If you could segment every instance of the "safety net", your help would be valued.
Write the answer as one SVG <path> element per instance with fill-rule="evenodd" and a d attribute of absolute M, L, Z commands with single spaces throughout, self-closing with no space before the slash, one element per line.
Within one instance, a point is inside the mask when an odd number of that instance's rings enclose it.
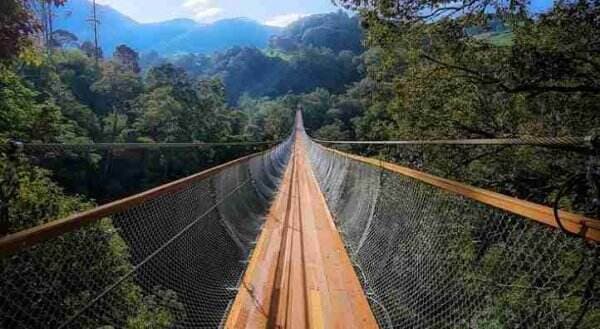
<path fill-rule="evenodd" d="M 55 222 L 10 236 L 10 241 L 3 241 L 0 258 L 0 328 L 23 329 L 48 328 L 211 328 L 219 326 L 233 298 L 248 257 L 289 157 L 292 140 L 290 139 L 265 152 L 245 157 L 215 168 L 122 200 Z"/>
<path fill-rule="evenodd" d="M 468 196 L 446 190 L 412 177 L 395 172 L 375 161 L 367 162 L 309 141 L 310 155 L 314 170 L 357 271 L 380 327 L 387 328 L 600 328 L 600 248 L 591 240 L 572 235 L 504 209 L 479 202 Z"/>
<path fill-rule="evenodd" d="M 548 208 L 408 170 L 397 170 L 381 161 L 354 156 L 321 146 L 303 135 L 313 169 L 379 325 L 385 328 L 600 328 L 600 267 L 599 226 L 573 214 L 561 213 L 568 228 L 584 237 L 557 229 Z M 229 308 L 238 291 L 240 280 L 290 156 L 292 138 L 269 151 L 241 158 L 232 162 L 134 196 L 70 217 L 0 239 L 0 328 L 211 328 L 223 326 Z"/>

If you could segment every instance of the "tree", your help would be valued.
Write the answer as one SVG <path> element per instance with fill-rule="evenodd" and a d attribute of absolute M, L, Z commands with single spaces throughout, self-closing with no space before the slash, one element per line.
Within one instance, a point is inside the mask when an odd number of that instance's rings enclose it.
<path fill-rule="evenodd" d="M 63 47 L 70 48 L 75 48 L 79 47 L 78 40 L 77 36 L 70 32 L 65 30 L 60 29 L 52 32 L 52 47 L 63 48 Z"/>
<path fill-rule="evenodd" d="M 322 126 L 315 132 L 314 137 L 319 139 L 326 140 L 348 140 L 349 136 L 348 132 L 343 130 L 342 122 L 336 120 L 334 123 Z"/>
<path fill-rule="evenodd" d="M 27 2 L 28 9 L 35 14 L 39 24 L 42 40 L 48 54 L 50 54 L 53 47 L 55 47 L 53 38 L 54 34 L 54 7 L 62 6 L 67 0 L 32 0 Z"/>
<path fill-rule="evenodd" d="M 151 52 L 142 53 L 140 57 L 140 66 L 143 71 L 146 71 L 155 66 L 158 66 L 166 63 L 166 59 L 161 57 L 158 52 L 154 51 L 149 51 Z"/>
<path fill-rule="evenodd" d="M 459 16 L 426 21 L 404 18 L 405 13 L 375 15 L 377 5 L 363 13 L 368 27 L 367 40 L 374 49 L 365 54 L 365 71 L 378 87 L 368 97 L 368 110 L 354 121 L 356 137 L 367 139 L 399 139 L 488 138 L 529 135 L 552 136 L 579 135 L 584 131 L 590 132 L 599 121 L 595 115 L 597 104 L 598 59 L 595 55 L 595 40 L 600 31 L 597 22 L 591 17 L 598 17 L 598 6 L 589 1 L 557 5 L 549 12 L 534 18 L 516 15 L 504 21 L 512 27 L 513 43 L 501 47 L 486 39 L 467 34 L 465 28 L 477 23 L 470 19 L 478 15 L 474 10 Z M 556 157 L 539 162 L 540 153 L 525 154 L 514 149 L 496 149 L 489 151 L 460 149 L 444 150 L 430 148 L 419 156 L 428 158 L 428 169 L 438 174 L 451 177 L 481 186 L 492 186 L 499 191 L 540 202 L 547 202 L 556 188 L 555 177 L 564 177 L 580 160 Z M 483 24 L 502 16 L 480 14 Z"/>
<path fill-rule="evenodd" d="M 140 76 L 136 73 L 128 69 L 124 69 L 119 63 L 113 62 L 104 62 L 101 66 L 101 78 L 95 82 L 90 86 L 90 90 L 100 96 L 102 102 L 98 104 L 98 109 L 99 113 L 104 114 L 115 111 L 122 114 L 128 114 L 131 110 L 131 103 L 143 90 L 143 83 Z"/>
<path fill-rule="evenodd" d="M 207 75 L 212 65 L 211 58 L 210 56 L 203 54 L 186 54 L 177 56 L 172 60 L 172 64 L 179 68 L 184 69 L 189 76 L 197 78 L 202 76 Z"/>
<path fill-rule="evenodd" d="M 303 18 L 295 22 L 284 28 L 282 32 L 276 36 L 272 37 L 270 41 L 270 47 L 287 52 L 292 52 L 305 47 L 327 48 L 332 50 L 335 53 L 346 50 L 357 54 L 363 52 L 362 39 L 363 35 L 358 16 L 351 17 L 346 13 L 342 11 L 335 13 L 313 15 Z"/>
<path fill-rule="evenodd" d="M 279 93 L 278 85 L 285 76 L 286 64 L 282 59 L 267 56 L 257 48 L 245 47 L 235 47 L 222 54 L 217 54 L 214 59 L 214 67 L 211 73 L 216 76 L 221 78 L 227 89 L 228 93 L 228 100 L 230 104 L 235 105 L 239 97 L 244 93 L 254 96 L 269 96 Z"/>
<path fill-rule="evenodd" d="M 146 77 L 146 84 L 148 89 L 154 89 L 159 87 L 168 86 L 177 86 L 187 84 L 189 84 L 189 78 L 186 72 L 181 68 L 179 68 L 172 64 L 167 63 L 162 65 L 157 66 L 150 69 Z"/>
<path fill-rule="evenodd" d="M 139 64 L 139 54 L 129 47 L 125 45 L 119 45 L 113 54 L 113 60 L 118 63 L 124 68 L 132 72 L 137 74 L 141 72 Z"/>
<path fill-rule="evenodd" d="M 102 49 L 98 47 L 97 49 L 93 42 L 88 41 L 84 41 L 81 45 L 80 48 L 88 57 L 92 58 L 96 58 L 100 59 L 104 57 L 103 56 Z"/>
<path fill-rule="evenodd" d="M 442 0 L 334 0 L 334 3 L 339 4 L 348 9 L 357 10 L 366 10 L 377 16 L 394 23 L 425 23 L 452 17 L 463 16 L 478 16 L 490 11 L 499 12 L 512 12 L 516 13 L 524 11 L 527 9 L 528 2 L 523 0 L 506 2 L 501 0 L 470 0 L 464 1 Z"/>
<path fill-rule="evenodd" d="M 129 261 L 130 257 L 126 242 L 118 235 L 109 218 L 89 225 L 40 248 L 31 249 L 28 256 L 38 261 L 29 263 L 22 271 L 6 276 L 0 284 L 0 292 L 4 295 L 16 293 L 35 298 L 40 309 L 55 309 L 56 305 L 42 305 L 49 299 L 41 297 L 48 292 L 39 288 L 39 277 L 78 277 L 76 289 L 54 289 L 52 297 L 64 307 L 60 312 L 40 312 L 34 316 L 38 323 L 46 324 L 53 322 L 64 323 L 69 315 L 79 310 L 89 302 L 89 296 L 97 296 L 104 288 L 98 285 L 99 282 L 106 282 L 106 278 L 123 276 L 133 268 Z M 9 207 L 8 220 L 2 229 L 4 234 L 16 232 L 66 216 L 73 213 L 88 209 L 93 205 L 81 198 L 68 196 L 49 178 L 50 172 L 29 165 L 21 159 L 8 161 L 4 156 L 0 154 L 0 177 L 14 175 L 16 190 L 9 198 L 0 200 L 7 203 Z M 182 306 L 170 291 L 158 290 L 153 294 L 144 294 L 133 279 L 127 279 L 116 287 L 110 294 L 111 304 L 120 308 L 114 313 L 115 318 L 125 319 L 122 327 L 131 329 L 144 327 L 167 328 L 175 321 L 175 316 L 170 312 L 174 308 L 180 310 Z M 55 273 L 56 269 L 45 264 L 57 264 L 57 255 L 70 255 L 67 259 L 76 260 L 87 259 L 81 253 L 94 255 L 94 262 L 103 266 L 82 268 L 86 264 L 71 264 L 60 267 L 60 276 Z M 10 312 L 15 318 L 0 320 L 3 327 L 9 327 L 16 324 L 29 324 L 31 328 L 39 328 L 31 322 L 31 317 L 24 317 L 19 309 L 11 309 L 14 305 L 7 305 L 5 311 Z M 83 327 L 100 327 L 107 324 L 102 319 L 85 319 L 77 323 Z M 12 262 L 19 261 L 18 257 L 3 257 L 0 261 L 0 268 L 8 268 Z M 15 275 L 20 280 L 19 291 L 14 292 Z M 7 170 L 12 166 L 17 166 L 15 171 Z"/>
<path fill-rule="evenodd" d="M 26 0 L 7 0 L 0 3 L 0 60 L 9 60 L 14 58 L 27 47 L 32 45 L 32 40 L 29 38 L 42 30 L 42 26 L 32 12 L 30 7 L 33 3 Z M 46 9 L 53 5 L 59 6 L 65 3 L 65 0 L 44 0 L 40 2 Z M 47 14 L 44 18 L 48 18 Z"/>
<path fill-rule="evenodd" d="M 213 141 L 225 138 L 232 132 L 228 126 L 229 117 L 225 112 L 224 104 L 225 96 L 223 84 L 217 79 L 194 81 L 181 69 L 171 64 L 165 64 L 149 70 L 146 79 L 147 91 L 136 102 L 136 112 L 138 116 L 135 125 L 136 129 L 141 133 L 141 138 L 146 138 L 153 141 L 176 141 L 180 142 L 199 141 Z"/>
<path fill-rule="evenodd" d="M 168 87 L 159 87 L 141 96 L 137 102 L 138 110 L 141 114 L 134 123 L 134 127 L 137 133 L 140 134 L 140 140 L 148 142 L 166 142 L 189 141 L 188 137 L 181 124 L 186 119 L 182 103 L 181 105 L 172 95 L 172 88 Z"/>
<path fill-rule="evenodd" d="M 0 65 L 0 86 L 4 86 L 0 91 L 0 139 L 16 139 L 22 141 L 46 141 L 44 142 L 56 141 L 62 132 L 62 115 L 59 108 L 51 101 L 47 102 L 38 102 L 37 99 L 39 93 L 29 88 L 24 80 L 12 71 L 7 68 Z"/>
<path fill-rule="evenodd" d="M 253 99 L 246 95 L 240 100 L 240 108 L 248 117 L 248 123 L 244 132 L 254 140 L 276 140 L 286 138 L 292 129 L 295 111 L 298 106 L 298 96 L 294 95 L 285 96 L 275 99 L 264 98 L 258 99 Z"/>

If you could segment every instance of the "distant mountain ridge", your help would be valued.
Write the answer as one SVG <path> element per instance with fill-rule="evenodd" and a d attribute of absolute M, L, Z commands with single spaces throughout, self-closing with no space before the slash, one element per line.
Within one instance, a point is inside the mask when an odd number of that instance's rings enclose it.
<path fill-rule="evenodd" d="M 139 52 L 155 51 L 163 55 L 171 55 L 179 53 L 207 53 L 224 50 L 233 46 L 251 46 L 262 48 L 267 46 L 271 37 L 278 34 L 282 29 L 275 27 L 267 26 L 246 18 L 224 19 L 211 24 L 201 24 L 190 19 L 177 19 L 155 23 L 140 23 L 108 6 L 97 5 L 97 14 L 99 21 L 100 44 L 105 54 L 110 55 L 119 44 L 126 44 Z M 93 34 L 90 21 L 92 9 L 91 1 L 86 0 L 69 0 L 65 5 L 56 11 L 54 28 L 66 30 L 76 35 L 80 41 L 93 40 Z"/>

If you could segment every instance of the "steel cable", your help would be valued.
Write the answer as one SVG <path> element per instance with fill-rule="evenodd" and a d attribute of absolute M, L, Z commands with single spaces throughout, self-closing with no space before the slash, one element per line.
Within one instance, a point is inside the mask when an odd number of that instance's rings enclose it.
<path fill-rule="evenodd" d="M 219 327 L 235 294 L 231 287 L 236 287 L 243 273 L 248 253 L 259 233 L 267 210 L 289 159 L 291 140 L 287 140 L 274 148 L 225 167 L 208 175 L 186 180 L 141 196 L 130 204 L 118 203 L 82 225 L 72 226 L 59 235 L 31 243 L 0 257 L 0 328 L 121 328 L 148 327 L 160 329 L 171 328 L 206 328 Z"/>
<path fill-rule="evenodd" d="M 513 145 L 536 146 L 568 146 L 591 147 L 597 145 L 597 137 L 593 136 L 588 136 L 584 137 L 531 137 L 509 138 L 473 139 L 447 139 L 425 140 L 402 140 L 380 141 L 358 141 L 344 140 L 340 141 L 313 139 L 316 143 L 327 144 L 374 145 Z"/>
<path fill-rule="evenodd" d="M 465 195 L 453 193 L 383 167 L 380 160 L 361 162 L 309 141 L 309 152 L 314 171 L 336 220 L 337 225 L 368 292 L 373 311 L 381 327 L 406 328 L 457 328 L 468 327 L 491 328 L 597 328 L 600 311 L 600 292 L 594 283 L 600 275 L 600 269 L 597 265 L 600 247 L 596 242 L 584 243 L 582 238 L 511 212 L 476 201 Z M 593 139 L 486 140 L 467 141 L 472 144 L 496 144 L 507 142 L 517 145 L 551 145 L 584 146 Z M 410 144 L 414 142 L 373 142 L 363 141 L 355 144 Z M 414 144 L 442 144 L 446 141 L 415 141 Z M 372 182 L 380 181 L 380 191 L 376 195 Z M 466 141 L 451 141 L 447 144 L 458 144 Z"/>
<path fill-rule="evenodd" d="M 16 144 L 21 150 L 34 152 L 37 151 L 58 151 L 62 150 L 79 151 L 104 150 L 125 150 L 148 149 L 173 149 L 196 148 L 223 147 L 250 146 L 276 145 L 282 142 L 281 139 L 276 141 L 246 142 L 201 142 L 179 143 L 84 143 L 80 144 L 70 143 L 29 143 L 13 142 L 0 144 L 0 152 L 6 152 L 13 149 Z"/>

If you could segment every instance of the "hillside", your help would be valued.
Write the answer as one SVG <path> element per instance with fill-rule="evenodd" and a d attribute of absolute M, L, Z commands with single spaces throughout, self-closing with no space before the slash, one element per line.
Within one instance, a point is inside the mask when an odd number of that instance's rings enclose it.
<path fill-rule="evenodd" d="M 357 53 L 364 51 L 362 44 L 363 32 L 360 25 L 358 16 L 350 16 L 342 11 L 335 13 L 318 14 L 309 16 L 301 19 L 289 25 L 278 35 L 271 38 L 270 46 L 285 51 L 293 51 L 305 46 L 311 46 L 321 48 L 328 48 L 335 52 L 347 50 Z"/>
<path fill-rule="evenodd" d="M 97 16 L 101 23 L 99 27 L 101 46 L 105 54 L 111 54 L 114 48 L 120 44 L 126 44 L 140 52 L 149 52 L 153 50 L 163 55 L 170 55 L 183 52 L 206 53 L 223 50 L 235 46 L 252 46 L 262 48 L 267 46 L 269 39 L 279 32 L 279 28 L 263 25 L 255 21 L 244 18 L 228 19 L 209 24 L 201 24 L 189 19 L 179 19 L 156 23 L 142 24 L 107 6 L 97 5 Z M 71 0 L 63 7 L 58 9 L 55 16 L 55 29 L 63 29 L 75 34 L 81 41 L 92 40 L 93 36 L 89 20 L 91 15 L 91 3 L 87 0 Z"/>
<path fill-rule="evenodd" d="M 361 79 L 362 75 L 359 68 L 361 62 L 363 33 L 357 17 L 348 15 L 342 11 L 333 13 L 312 15 L 299 20 L 282 29 L 279 35 L 272 37 L 268 48 L 237 46 L 210 54 L 198 54 L 190 53 L 178 56 L 161 56 L 156 53 L 143 53 L 139 62 L 144 70 L 169 62 L 186 71 L 190 76 L 207 78 L 214 77 L 221 79 L 227 89 L 227 99 L 230 104 L 236 104 L 243 95 L 254 97 L 275 97 L 291 93 L 301 93 L 313 91 L 317 88 L 324 88 L 333 92 L 342 92 L 346 86 Z M 184 53 L 189 45 L 181 44 L 177 47 Z M 252 33 L 247 28 L 244 33 Z"/>

